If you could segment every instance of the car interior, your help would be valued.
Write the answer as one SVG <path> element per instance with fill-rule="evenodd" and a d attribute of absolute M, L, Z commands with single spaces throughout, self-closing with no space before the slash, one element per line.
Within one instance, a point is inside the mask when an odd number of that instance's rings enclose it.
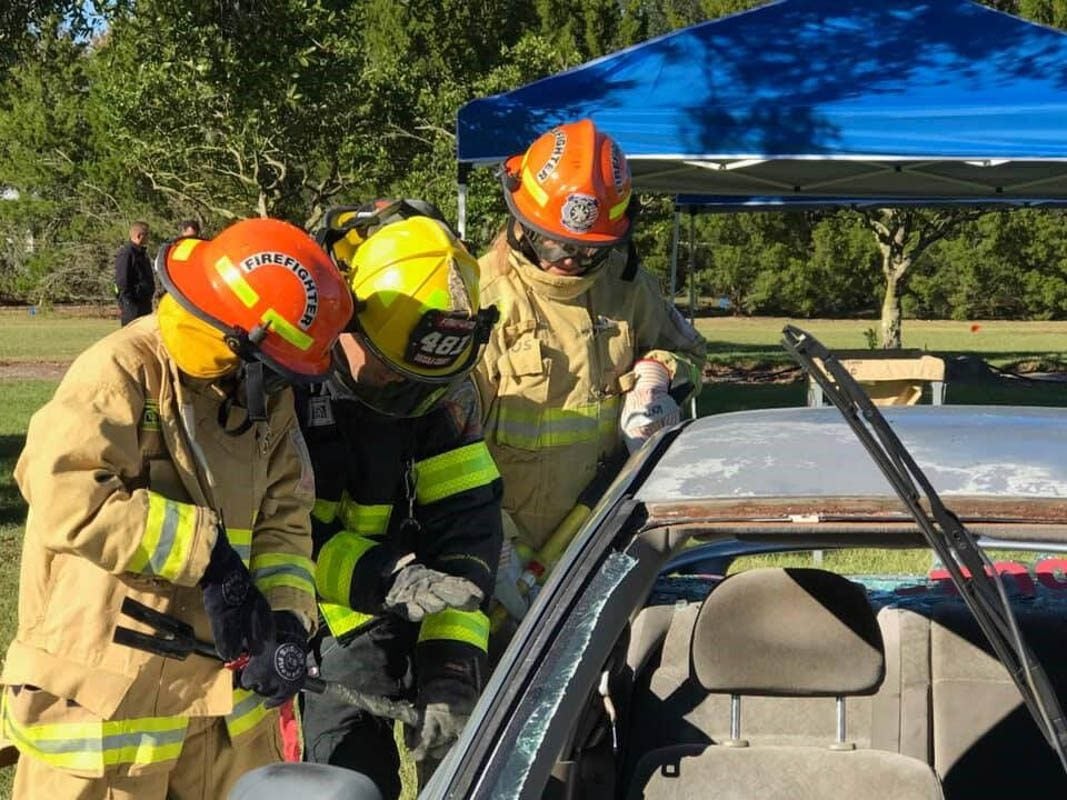
<path fill-rule="evenodd" d="M 543 796 L 547 797 L 659 798 L 947 798 L 951 800 L 1049 790 L 1067 782 L 1057 757 L 1033 721 L 1015 685 L 950 581 L 936 570 L 916 577 L 842 575 L 821 567 L 760 566 L 734 560 L 719 541 L 702 560 L 699 539 L 671 549 L 686 554 L 685 563 L 669 562 L 633 613 L 605 663 L 602 678 L 576 718 Z M 1041 569 L 1008 565 L 1005 583 L 1018 623 L 1060 697 L 1067 696 L 1067 589 L 1062 560 L 1049 553 Z M 1039 551 L 1040 542 L 1019 544 Z M 887 536 L 870 545 L 885 547 Z"/>

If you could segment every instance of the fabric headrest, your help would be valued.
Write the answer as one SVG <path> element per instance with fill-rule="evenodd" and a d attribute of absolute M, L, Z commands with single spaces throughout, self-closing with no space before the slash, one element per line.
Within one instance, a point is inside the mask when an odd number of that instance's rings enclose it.
<path fill-rule="evenodd" d="M 762 568 L 739 573 L 725 579 L 705 600 L 696 618 L 691 647 L 692 676 L 708 691 L 719 693 L 784 696 L 834 696 L 874 694 L 885 676 L 884 645 L 876 618 L 863 588 L 838 575 L 821 570 L 798 568 Z"/>

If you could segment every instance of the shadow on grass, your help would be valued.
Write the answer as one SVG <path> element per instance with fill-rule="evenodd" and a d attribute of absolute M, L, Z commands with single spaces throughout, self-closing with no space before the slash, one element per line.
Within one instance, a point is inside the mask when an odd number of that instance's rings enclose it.
<path fill-rule="evenodd" d="M 12 472 L 25 442 L 25 436 L 3 435 L 0 438 L 0 525 L 11 524 L 21 524 L 25 519 L 26 507 L 22 497 L 12 477 Z"/>

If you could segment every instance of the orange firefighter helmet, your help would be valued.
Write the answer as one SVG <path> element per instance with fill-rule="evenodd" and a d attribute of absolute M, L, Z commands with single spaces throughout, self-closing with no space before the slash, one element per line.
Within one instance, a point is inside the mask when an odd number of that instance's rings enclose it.
<path fill-rule="evenodd" d="M 282 220 L 258 218 L 236 222 L 210 240 L 184 238 L 163 247 L 157 256 L 156 268 L 165 287 L 185 309 L 224 333 L 231 348 L 246 360 L 259 359 L 292 380 L 320 379 L 330 371 L 332 346 L 353 315 L 353 300 L 348 285 L 327 254 L 306 232 Z"/>
<path fill-rule="evenodd" d="M 606 247 L 620 242 L 629 233 L 630 219 L 627 212 L 631 196 L 631 178 L 628 162 L 623 152 L 612 138 L 598 129 L 591 120 L 585 119 L 555 127 L 535 140 L 523 155 L 510 158 L 504 163 L 503 178 L 505 199 L 512 214 L 527 229 L 544 238 L 581 247 Z"/>

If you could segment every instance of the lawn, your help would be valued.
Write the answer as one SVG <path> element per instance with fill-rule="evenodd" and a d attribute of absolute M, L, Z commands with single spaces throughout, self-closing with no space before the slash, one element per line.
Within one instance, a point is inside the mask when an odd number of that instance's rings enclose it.
<path fill-rule="evenodd" d="M 69 316 L 59 313 L 39 313 L 31 316 L 25 309 L 0 311 L 0 363 L 51 362 L 68 362 L 88 346 L 119 327 L 118 320 Z"/>
<path fill-rule="evenodd" d="M 6 652 L 8 642 L 14 636 L 17 607 L 18 570 L 25 508 L 11 475 L 24 441 L 25 431 L 31 414 L 50 397 L 56 386 L 56 381 L 36 380 L 6 380 L 1 383 L 3 400 L 0 404 L 0 590 L 0 660 Z M 0 773 L 0 799 L 6 800 L 10 794 L 10 785 L 13 769 L 2 769 Z"/>
<path fill-rule="evenodd" d="M 3 402 L 0 406 L 0 588 L 0 658 L 15 629 L 18 557 L 25 509 L 10 474 L 21 450 L 29 417 L 53 392 L 56 380 L 25 379 L 40 364 L 65 364 L 89 344 L 117 328 L 116 320 L 41 313 L 33 316 L 24 311 L 0 311 L 0 367 L 6 366 L 16 377 L 0 378 Z M 1067 343 L 1067 322 L 933 322 L 908 320 L 904 324 L 904 346 L 925 349 L 941 354 L 975 354 L 1002 368 L 1061 362 Z M 773 371 L 790 367 L 789 359 L 778 345 L 781 329 L 788 319 L 698 318 L 698 327 L 708 339 L 711 359 L 727 368 L 761 365 Z M 802 381 L 741 383 L 743 368 L 736 373 L 738 380 L 722 380 L 706 385 L 698 406 L 701 415 L 753 408 L 803 405 L 806 389 Z M 1021 381 L 1016 385 L 985 386 L 970 384 L 948 385 L 948 403 L 1008 403 L 1067 406 L 1067 384 L 1038 384 Z M 924 573 L 929 563 L 927 552 L 908 554 L 890 551 L 880 554 L 868 552 L 856 555 L 828 554 L 825 566 L 845 571 L 879 573 Z M 798 323 L 833 348 L 859 349 L 865 347 L 864 331 L 877 322 L 812 320 Z M 810 563 L 811 555 L 768 557 L 766 563 Z M 0 771 L 0 800 L 9 798 L 11 769 Z"/>
<path fill-rule="evenodd" d="M 1060 361 L 1067 370 L 1067 321 L 1038 322 L 986 321 L 941 321 L 905 320 L 902 326 L 904 347 L 924 350 L 943 355 L 978 355 L 1000 368 L 1042 360 Z M 779 345 L 782 327 L 790 321 L 812 334 L 830 348 L 847 349 L 863 349 L 868 347 L 865 331 L 878 328 L 878 320 L 794 320 L 778 318 L 702 317 L 696 320 L 697 329 L 708 339 L 710 360 L 727 363 L 754 362 L 789 365 L 791 360 Z"/>

